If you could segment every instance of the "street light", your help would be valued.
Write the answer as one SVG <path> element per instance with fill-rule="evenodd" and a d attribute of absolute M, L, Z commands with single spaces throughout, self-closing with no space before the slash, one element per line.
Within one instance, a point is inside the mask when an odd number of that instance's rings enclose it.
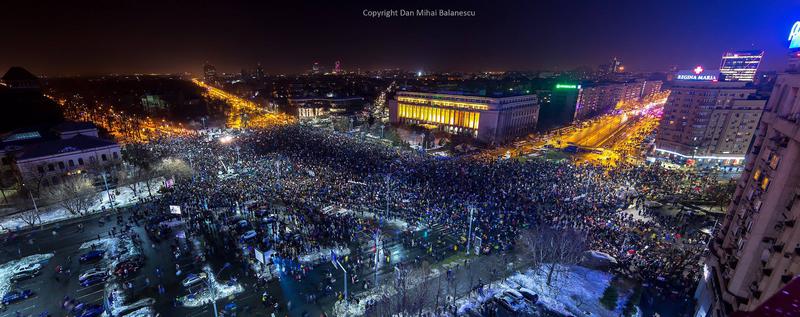
<path fill-rule="evenodd" d="M 466 255 L 470 254 L 472 235 L 472 226 L 474 209 L 476 209 L 472 206 L 470 206 L 469 208 L 468 206 L 469 212 L 469 227 L 467 239 L 467 246 Z"/>
<path fill-rule="evenodd" d="M 344 273 L 344 297 L 345 303 L 348 303 L 348 273 L 347 271 L 341 264 L 338 260 L 334 251 L 332 249 L 331 251 L 332 261 L 333 267 L 341 269 Z"/>
<path fill-rule="evenodd" d="M 218 317 L 218 311 L 216 302 L 217 300 L 216 296 L 217 298 L 216 288 L 211 285 L 210 277 L 207 277 L 205 280 L 208 288 L 211 293 L 212 298 L 211 298 L 214 314 L 215 317 Z M 220 275 L 223 271 L 229 267 L 230 267 L 230 263 L 226 262 L 220 270 L 214 275 L 215 277 Z"/>

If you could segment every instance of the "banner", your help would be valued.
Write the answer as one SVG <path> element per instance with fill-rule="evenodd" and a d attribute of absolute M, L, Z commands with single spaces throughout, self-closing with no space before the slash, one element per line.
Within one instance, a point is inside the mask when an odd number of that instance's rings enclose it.
<path fill-rule="evenodd" d="M 181 215 L 181 210 L 180 206 L 172 205 L 169 206 L 170 214 Z"/>
<path fill-rule="evenodd" d="M 258 261 L 265 265 L 267 264 L 264 257 L 264 253 L 261 251 L 257 249 L 254 249 L 255 256 L 257 261 Z"/>

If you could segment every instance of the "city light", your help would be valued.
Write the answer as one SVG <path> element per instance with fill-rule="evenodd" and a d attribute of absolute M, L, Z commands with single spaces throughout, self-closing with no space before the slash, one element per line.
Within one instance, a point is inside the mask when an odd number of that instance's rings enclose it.
<path fill-rule="evenodd" d="M 227 135 L 219 138 L 219 141 L 224 144 L 229 143 L 233 140 L 233 137 L 228 135 Z"/>
<path fill-rule="evenodd" d="M 788 41 L 790 42 L 789 47 L 790 48 L 794 49 L 795 48 L 800 48 L 800 21 L 796 21 L 793 25 L 791 29 L 789 34 Z"/>

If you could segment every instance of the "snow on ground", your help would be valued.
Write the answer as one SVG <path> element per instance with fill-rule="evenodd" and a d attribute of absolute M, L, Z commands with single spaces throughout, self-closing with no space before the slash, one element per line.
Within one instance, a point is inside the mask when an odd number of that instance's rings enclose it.
<path fill-rule="evenodd" d="M 104 207 L 107 209 L 111 207 L 109 197 L 106 191 L 101 191 L 97 193 L 98 198 L 85 215 L 76 215 L 57 205 L 49 207 L 39 207 L 41 220 L 42 224 L 47 224 L 84 216 L 101 211 Z M 128 186 L 118 187 L 111 191 L 120 193 L 114 196 L 114 206 L 121 207 L 137 203 L 140 197 L 145 197 L 149 196 L 144 182 L 139 184 L 139 193 L 137 196 Z M 16 231 L 24 228 L 28 226 L 17 214 L 0 217 L 0 232 Z M 161 181 L 159 185 L 152 189 L 153 196 L 161 195 L 157 192 L 161 187 Z M 41 225 L 37 222 L 36 226 Z"/>
<path fill-rule="evenodd" d="M 390 285 L 386 284 L 382 284 L 377 288 L 372 288 L 366 292 L 359 293 L 352 297 L 349 303 L 343 300 L 339 300 L 334 303 L 333 312 L 333 316 L 365 316 L 367 303 L 373 302 L 377 302 L 384 296 L 395 296 L 397 293 L 397 289 Z M 436 278 L 448 269 L 456 266 L 455 262 L 443 266 L 441 268 L 435 268 L 426 276 L 413 276 L 408 279 L 408 289 L 413 289 L 425 281 Z M 353 301 L 352 298 L 358 298 L 357 302 Z"/>
<path fill-rule="evenodd" d="M 140 250 L 138 246 L 135 245 L 132 239 L 128 238 L 120 239 L 122 238 L 102 238 L 85 242 L 80 246 L 79 250 L 91 249 L 93 245 L 98 250 L 105 250 L 106 252 L 102 261 L 103 263 L 107 263 L 109 270 L 113 270 L 117 263 L 123 261 L 140 254 Z"/>
<path fill-rule="evenodd" d="M 106 252 L 100 263 L 106 267 L 111 272 L 113 272 L 118 263 L 134 256 L 139 255 L 141 250 L 134 244 L 132 239 L 115 237 L 116 238 L 104 238 L 92 240 L 83 243 L 78 249 L 88 253 L 88 249 L 105 250 Z M 112 275 L 110 279 L 105 285 L 105 294 L 114 293 L 110 309 L 115 313 L 120 311 L 125 308 L 126 297 L 121 284 L 117 281 L 116 276 Z"/>
<path fill-rule="evenodd" d="M 0 297 L 11 291 L 12 285 L 11 279 L 15 271 L 21 267 L 28 265 L 37 263 L 42 264 L 46 263 L 49 259 L 53 257 L 54 253 L 49 253 L 45 254 L 35 254 L 16 260 L 10 261 L 0 265 Z"/>
<path fill-rule="evenodd" d="M 236 281 L 230 281 L 223 283 L 218 282 L 214 273 L 209 266 L 205 266 L 204 270 L 207 274 L 209 283 L 211 287 L 210 289 L 207 288 L 193 295 L 187 295 L 183 301 L 183 305 L 189 307 L 198 307 L 209 303 L 244 291 L 244 287 Z"/>
<path fill-rule="evenodd" d="M 630 292 L 626 290 L 620 290 L 620 297 L 616 311 L 608 311 L 599 302 L 600 297 L 613 278 L 612 274 L 579 266 L 559 266 L 557 267 L 565 273 L 552 282 L 552 286 L 547 286 L 547 271 L 543 268 L 539 271 L 528 270 L 524 273 L 517 273 L 504 280 L 494 282 L 486 286 L 482 295 L 462 298 L 457 301 L 460 313 L 464 313 L 479 306 L 492 298 L 495 294 L 510 289 L 526 288 L 539 295 L 539 303 L 549 310 L 565 315 L 584 315 L 613 317 L 620 315 L 622 306 Z"/>
<path fill-rule="evenodd" d="M 124 316 L 152 316 L 153 311 L 152 306 L 155 302 L 155 299 L 148 297 L 132 303 L 124 305 L 113 305 L 110 307 L 112 316 L 120 316 L 120 314 L 127 312 Z M 148 312 L 151 314 L 149 315 L 145 314 Z"/>
<path fill-rule="evenodd" d="M 644 222 L 651 222 L 653 221 L 651 217 L 644 215 L 633 205 L 632 205 L 628 207 L 629 208 L 623 210 L 622 212 L 630 215 L 636 220 Z"/>
<path fill-rule="evenodd" d="M 332 251 L 338 256 L 336 257 L 342 257 L 350 254 L 350 248 L 334 247 L 336 248 L 325 248 L 313 253 L 306 254 L 299 256 L 299 262 L 306 264 L 315 264 L 324 261 L 330 260 L 330 256 Z"/>
<path fill-rule="evenodd" d="M 143 307 L 141 308 L 131 312 L 124 315 L 122 316 L 129 317 L 151 317 L 156 316 L 155 312 L 154 311 L 151 307 Z"/>

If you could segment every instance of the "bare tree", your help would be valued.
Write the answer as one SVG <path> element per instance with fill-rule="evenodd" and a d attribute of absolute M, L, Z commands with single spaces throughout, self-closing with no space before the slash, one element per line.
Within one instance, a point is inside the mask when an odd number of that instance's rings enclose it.
<path fill-rule="evenodd" d="M 158 166 L 158 170 L 162 176 L 167 177 L 165 178 L 174 177 L 176 180 L 181 179 L 185 179 L 191 177 L 192 171 L 191 167 L 187 164 L 184 160 L 176 158 L 165 158 Z"/>
<path fill-rule="evenodd" d="M 98 194 L 94 186 L 88 177 L 82 174 L 65 177 L 60 184 L 54 185 L 49 187 L 49 199 L 65 209 L 72 214 L 77 215 L 82 215 L 87 214 L 88 210 L 97 199 Z"/>
<path fill-rule="evenodd" d="M 140 184 L 143 180 L 142 177 L 141 169 L 137 167 L 133 166 L 127 169 L 120 169 L 117 173 L 118 184 L 126 186 L 138 197 L 139 192 L 140 188 Z"/>
<path fill-rule="evenodd" d="M 518 241 L 518 245 L 522 248 L 519 253 L 520 259 L 523 263 L 529 263 L 536 273 L 543 269 L 547 275 L 547 285 L 552 287 L 552 281 L 558 278 L 562 272 L 560 268 L 566 265 L 573 265 L 579 262 L 583 253 L 586 249 L 585 234 L 581 232 L 569 229 L 557 229 L 547 226 L 540 225 L 535 226 L 521 234 Z"/>
<path fill-rule="evenodd" d="M 159 183 L 161 174 L 155 169 L 149 169 L 143 171 L 142 177 L 144 180 L 144 184 L 147 190 L 149 197 L 153 197 L 153 190 Z"/>
<path fill-rule="evenodd" d="M 427 277 L 431 270 L 429 265 L 425 266 L 426 262 L 424 262 L 422 267 L 412 270 L 409 274 L 412 280 L 422 281 L 417 284 L 414 291 L 410 292 L 408 312 L 410 314 L 416 312 L 417 315 L 421 315 L 424 308 L 428 305 L 431 288 L 433 285 L 434 280 Z"/>
<path fill-rule="evenodd" d="M 43 183 L 47 176 L 46 172 L 40 172 L 37 167 L 33 166 L 29 166 L 26 170 L 17 175 L 17 182 L 22 185 L 23 188 L 31 192 L 34 196 L 38 196 L 40 192 Z"/>
<path fill-rule="evenodd" d="M 16 217 L 22 221 L 27 225 L 30 227 L 33 227 L 41 223 L 41 216 L 39 212 L 37 212 L 33 209 L 28 209 L 30 210 L 25 210 L 17 214 L 16 213 Z"/>

